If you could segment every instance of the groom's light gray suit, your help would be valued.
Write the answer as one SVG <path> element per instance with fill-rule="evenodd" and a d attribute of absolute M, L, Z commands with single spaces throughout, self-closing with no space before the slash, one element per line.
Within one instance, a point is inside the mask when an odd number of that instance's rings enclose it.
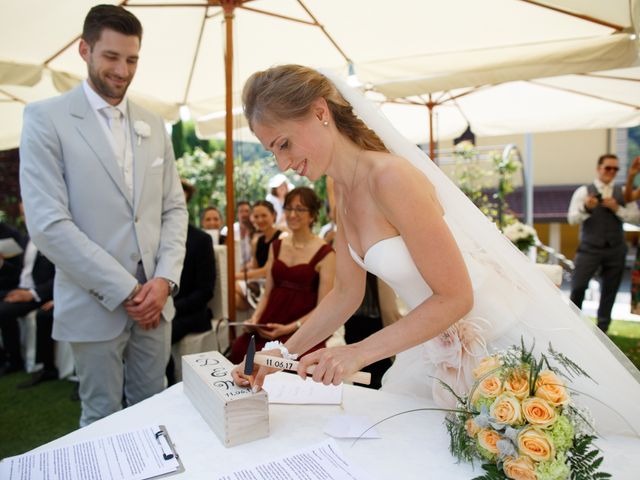
<path fill-rule="evenodd" d="M 21 164 L 20 175 L 28 229 L 35 244 L 57 267 L 54 291 L 55 313 L 53 338 L 71 342 L 76 360 L 80 376 L 80 395 L 83 401 L 82 425 L 118 410 L 122 397 L 122 382 L 128 401 L 136 402 L 162 389 L 169 345 L 170 329 L 164 321 L 154 331 L 142 331 L 127 314 L 122 304 L 137 284 L 136 270 L 140 261 L 146 278 L 162 277 L 179 284 L 184 255 L 187 221 L 184 198 L 175 165 L 172 146 L 160 118 L 128 101 L 128 122 L 133 151 L 134 181 L 133 196 L 129 192 L 109 140 L 81 86 L 61 96 L 28 105 L 25 110 L 23 134 L 20 149 Z M 174 316 L 173 301 L 169 298 L 163 310 L 163 318 L 169 322 Z M 148 136 L 140 137 L 133 127 L 143 121 L 151 128 Z M 117 367 L 121 366 L 111 385 L 102 385 Z M 103 399 L 105 387 L 110 398 Z"/>

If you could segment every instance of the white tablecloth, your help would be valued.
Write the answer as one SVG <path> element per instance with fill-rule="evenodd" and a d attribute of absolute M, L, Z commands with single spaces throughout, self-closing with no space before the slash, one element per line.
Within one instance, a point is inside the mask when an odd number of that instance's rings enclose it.
<path fill-rule="evenodd" d="M 153 397 L 40 447 L 44 448 L 57 447 L 104 435 L 119 433 L 154 423 L 165 425 L 185 467 L 185 472 L 172 478 L 214 480 L 218 475 L 240 467 L 260 463 L 292 452 L 298 448 L 315 444 L 326 439 L 323 428 L 330 417 L 341 414 L 368 415 L 374 422 L 402 411 L 429 406 L 425 401 L 368 389 L 346 385 L 344 389 L 343 403 L 339 406 L 310 406 L 270 405 L 270 437 L 230 448 L 225 448 L 203 420 L 184 394 L 180 383 Z M 466 464 L 456 464 L 448 449 L 449 442 L 443 422 L 444 414 L 440 412 L 414 412 L 390 419 L 376 427 L 383 438 L 358 440 L 354 445 L 352 440 L 336 440 L 348 460 L 369 472 L 371 479 L 436 479 L 467 480 L 479 475 L 481 471 Z M 613 474 L 615 480 L 637 480 L 640 475 L 640 441 L 611 436 L 597 442 L 606 452 L 603 470 Z"/>

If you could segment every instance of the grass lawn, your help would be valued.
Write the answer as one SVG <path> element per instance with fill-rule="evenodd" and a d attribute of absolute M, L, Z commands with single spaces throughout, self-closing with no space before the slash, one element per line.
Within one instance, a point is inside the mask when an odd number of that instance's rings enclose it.
<path fill-rule="evenodd" d="M 0 447 L 0 458 L 23 453 L 36 447 L 66 434 L 78 428 L 80 413 L 80 401 L 71 401 L 70 397 L 75 387 L 75 383 L 66 380 L 48 381 L 34 387 L 25 389 L 19 389 L 15 386 L 31 377 L 27 373 L 13 373 L 0 378 Z"/>
<path fill-rule="evenodd" d="M 640 322 L 620 321 L 613 321 L 608 332 L 610 338 L 627 356 L 638 369 L 640 369 Z"/>
<path fill-rule="evenodd" d="M 80 402 L 69 400 L 76 384 L 63 380 L 46 382 L 30 389 L 17 389 L 16 385 L 29 377 L 25 372 L 0 378 L 0 447 L 0 458 L 23 453 L 77 429 L 80 413 Z M 610 337 L 640 370 L 640 322 L 614 321 L 609 330 Z"/>

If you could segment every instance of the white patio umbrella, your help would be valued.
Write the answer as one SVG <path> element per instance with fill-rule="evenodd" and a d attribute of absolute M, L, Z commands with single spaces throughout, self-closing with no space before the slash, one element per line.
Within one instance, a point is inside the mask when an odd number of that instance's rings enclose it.
<path fill-rule="evenodd" d="M 405 136 L 417 143 L 450 139 L 459 136 L 469 125 L 477 136 L 489 136 L 571 130 L 632 127 L 640 124 L 640 67 L 510 82 L 494 85 L 429 92 L 416 95 L 415 82 L 408 82 L 405 88 L 397 81 L 388 91 L 385 84 L 372 86 L 376 91 L 401 97 L 378 95 L 382 110 Z"/>
<path fill-rule="evenodd" d="M 638 0 L 608 0 L 605 7 L 598 2 L 511 0 L 451 0 L 447 2 L 431 0 L 236 0 L 121 0 L 121 4 L 136 14 L 145 28 L 138 73 L 132 85 L 132 92 L 141 92 L 165 105 L 162 110 L 176 112 L 180 105 L 188 105 L 196 115 L 222 110 L 230 112 L 243 82 L 253 72 L 282 62 L 332 67 L 346 74 L 349 63 L 354 65 L 362 82 L 373 83 L 420 76 L 428 66 L 434 67 L 430 74 L 444 78 L 464 70 L 477 59 L 516 78 L 535 76 L 535 64 L 543 52 L 556 52 L 588 43 L 590 55 L 572 57 L 576 61 L 543 63 L 544 75 L 628 66 L 636 46 L 633 35 L 638 24 Z M 3 0 L 0 7 L 0 85 L 10 82 L 33 84 L 38 81 L 38 71 L 50 70 L 59 88 L 69 88 L 87 73 L 76 51 L 83 17 L 96 0 Z M 227 162 L 227 217 L 233 219 L 232 162 Z M 226 128 L 228 158 L 232 157 L 232 121 L 230 115 Z M 503 65 L 515 59 L 520 66 L 516 70 Z M 480 74 L 481 65 L 473 71 Z"/>

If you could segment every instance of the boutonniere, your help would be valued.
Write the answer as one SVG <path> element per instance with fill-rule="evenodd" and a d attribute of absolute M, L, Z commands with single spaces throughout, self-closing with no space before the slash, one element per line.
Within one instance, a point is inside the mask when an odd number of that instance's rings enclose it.
<path fill-rule="evenodd" d="M 142 138 L 146 138 L 150 136 L 151 130 L 150 125 L 145 122 L 141 120 L 134 121 L 134 130 L 137 135 L 137 145 L 140 146 Z"/>

